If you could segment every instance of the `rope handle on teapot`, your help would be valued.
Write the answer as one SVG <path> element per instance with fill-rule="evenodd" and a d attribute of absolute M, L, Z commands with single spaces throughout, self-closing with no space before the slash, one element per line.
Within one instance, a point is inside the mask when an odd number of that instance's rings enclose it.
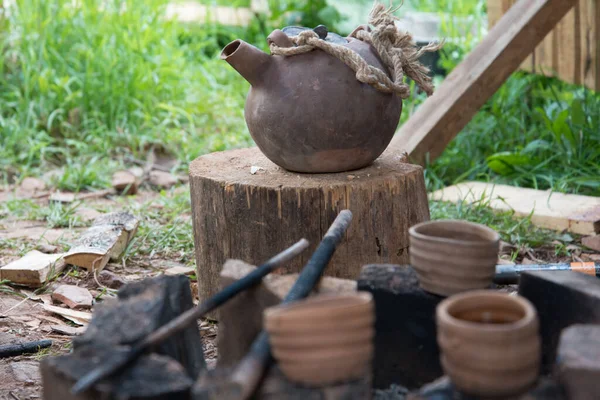
<path fill-rule="evenodd" d="M 381 3 L 375 3 L 369 17 L 369 24 L 375 27 L 367 31 L 364 26 L 357 29 L 349 36 L 368 43 L 374 47 L 383 63 L 388 69 L 393 80 L 382 70 L 367 63 L 358 53 L 347 47 L 330 43 L 320 39 L 317 33 L 312 30 L 302 31 L 296 36 L 290 38 L 296 47 L 280 47 L 273 43 L 269 44 L 272 55 L 291 56 L 307 53 L 315 49 L 320 49 L 342 61 L 356 73 L 357 80 L 370 85 L 379 90 L 386 93 L 397 93 L 403 100 L 410 96 L 410 86 L 403 82 L 404 74 L 410 77 L 429 97 L 433 92 L 432 78 L 428 74 L 430 70 L 418 61 L 424 53 L 437 51 L 443 46 L 443 42 L 437 44 L 431 43 L 419 49 L 413 44 L 412 36 L 408 33 L 400 33 L 395 24 L 396 17 L 392 14 L 399 8 L 392 8 L 386 9 Z"/>

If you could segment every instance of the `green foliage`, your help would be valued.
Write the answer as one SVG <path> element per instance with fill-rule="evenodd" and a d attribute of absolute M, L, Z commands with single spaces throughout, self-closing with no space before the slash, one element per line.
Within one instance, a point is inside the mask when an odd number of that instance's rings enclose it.
<path fill-rule="evenodd" d="M 567 245 L 575 239 L 567 234 L 560 234 L 554 231 L 539 228 L 533 225 L 530 218 L 515 218 L 513 212 L 492 212 L 489 206 L 489 199 L 482 199 L 471 204 L 460 202 L 456 204 L 444 202 L 430 202 L 431 219 L 459 219 L 483 224 L 493 229 L 499 233 L 502 240 L 513 245 L 518 249 L 526 249 L 540 247 L 553 242 L 555 255 L 563 256 L 568 255 Z"/>
<path fill-rule="evenodd" d="M 272 23 L 278 23 L 282 26 L 304 26 L 313 28 L 321 24 L 327 26 L 330 31 L 337 31 L 337 24 L 343 20 L 342 14 L 334 7 L 328 4 L 327 0 L 293 0 L 289 1 L 269 0 L 269 7 Z"/>
<path fill-rule="evenodd" d="M 465 180 L 486 180 L 518 186 L 594 195 L 600 195 L 600 104 L 600 96 L 588 90 L 545 77 L 518 73 L 509 79 L 457 137 L 451 143 L 443 154 L 426 171 L 429 188 L 435 188 Z"/>
<path fill-rule="evenodd" d="M 48 163 L 60 165 L 82 154 L 93 155 L 99 159 L 130 154 L 138 156 L 149 143 L 163 142 L 184 160 L 189 160 L 203 152 L 219 150 L 232 146 L 247 145 L 249 138 L 244 128 L 242 110 L 247 84 L 230 68 L 225 68 L 221 60 L 207 56 L 225 36 L 221 27 L 215 26 L 201 30 L 163 19 L 166 0 L 150 0 L 146 2 L 86 0 L 76 4 L 68 0 L 26 0 L 18 2 L 6 21 L 7 27 L 1 32 L 2 54 L 0 65 L 0 107 L 2 111 L 0 122 L 0 169 L 4 172 L 24 172 Z"/>

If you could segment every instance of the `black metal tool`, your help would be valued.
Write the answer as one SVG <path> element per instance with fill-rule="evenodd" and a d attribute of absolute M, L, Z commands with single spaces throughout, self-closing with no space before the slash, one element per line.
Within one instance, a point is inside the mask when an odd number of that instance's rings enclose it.
<path fill-rule="evenodd" d="M 53 343 L 52 340 L 41 340 L 37 341 L 33 341 L 29 342 L 17 343 L 5 345 L 0 346 L 0 358 L 16 356 L 29 353 L 36 353 L 42 349 L 50 347 Z"/>
<path fill-rule="evenodd" d="M 494 283 L 503 285 L 514 284 L 518 284 L 520 273 L 528 271 L 571 271 L 583 273 L 593 276 L 600 277 L 600 263 L 588 262 L 573 262 L 571 263 L 530 264 L 512 265 L 497 265 L 494 279 Z"/>
<path fill-rule="evenodd" d="M 88 389 L 101 380 L 115 373 L 130 364 L 149 347 L 158 344 L 174 334 L 181 331 L 207 313 L 215 309 L 246 289 L 256 285 L 267 275 L 301 253 L 308 247 L 309 243 L 306 239 L 302 239 L 292 246 L 270 259 L 262 265 L 241 279 L 228 286 L 198 306 L 178 316 L 149 335 L 136 344 L 127 352 L 116 352 L 111 361 L 91 371 L 78 380 L 71 390 L 72 394 L 78 394 Z"/>

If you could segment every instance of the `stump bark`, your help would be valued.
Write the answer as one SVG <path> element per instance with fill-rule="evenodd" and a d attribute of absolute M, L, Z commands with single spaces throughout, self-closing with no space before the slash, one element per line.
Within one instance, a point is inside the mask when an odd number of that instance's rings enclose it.
<path fill-rule="evenodd" d="M 408 228 L 430 218 L 422 167 L 405 163 L 402 156 L 390 155 L 380 158 L 367 168 L 336 174 L 300 174 L 287 171 L 270 162 L 256 147 L 208 154 L 198 158 L 191 163 L 189 171 L 199 292 L 201 302 L 215 293 L 219 287 L 219 274 L 226 259 L 239 259 L 254 265 L 259 265 L 274 255 L 303 237 L 310 241 L 310 248 L 276 273 L 298 273 L 308 260 L 330 225 L 341 210 L 350 209 L 353 214 L 353 220 L 343 241 L 338 248 L 325 272 L 329 276 L 357 280 L 362 265 L 377 263 L 408 264 Z"/>

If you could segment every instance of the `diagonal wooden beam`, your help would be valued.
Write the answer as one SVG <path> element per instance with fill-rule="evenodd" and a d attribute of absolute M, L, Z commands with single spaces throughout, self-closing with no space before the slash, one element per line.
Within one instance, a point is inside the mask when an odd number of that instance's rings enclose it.
<path fill-rule="evenodd" d="M 426 100 L 400 129 L 385 153 L 408 152 L 412 162 L 424 165 L 427 153 L 431 162 L 438 157 L 450 142 L 468 123 L 476 113 L 518 67 L 544 38 L 575 4 L 578 0 L 519 0 L 502 17 L 478 45 L 446 78 L 431 97 Z"/>

